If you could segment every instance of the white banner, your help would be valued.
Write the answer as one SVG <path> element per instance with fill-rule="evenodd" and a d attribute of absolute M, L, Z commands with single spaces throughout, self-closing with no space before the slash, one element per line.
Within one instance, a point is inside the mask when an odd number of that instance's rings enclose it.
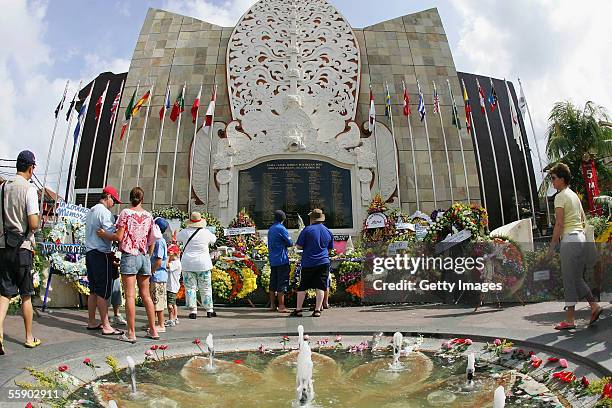
<path fill-rule="evenodd" d="M 249 234 L 253 234 L 257 233 L 255 227 L 242 227 L 240 228 L 225 228 L 224 231 L 224 235 L 227 236 L 244 235 Z"/>
<path fill-rule="evenodd" d="M 88 212 L 89 214 L 89 209 L 82 206 L 68 203 L 64 202 L 61 202 L 56 212 L 58 216 L 61 216 L 69 218 L 77 219 L 83 222 L 87 221 L 86 220 Z"/>

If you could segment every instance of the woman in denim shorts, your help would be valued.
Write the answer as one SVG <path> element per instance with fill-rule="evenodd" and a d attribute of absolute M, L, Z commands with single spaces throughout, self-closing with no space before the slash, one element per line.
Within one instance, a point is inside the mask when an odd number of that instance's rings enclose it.
<path fill-rule="evenodd" d="M 145 308 L 149 325 L 147 332 L 147 337 L 157 340 L 159 338 L 155 325 L 155 314 L 154 307 L 149 290 L 149 279 L 151 275 L 151 265 L 149 255 L 150 250 L 149 239 L 153 223 L 152 215 L 141 207 L 145 192 L 139 187 L 134 187 L 130 193 L 130 201 L 133 207 L 122 210 L 116 222 L 116 233 L 112 235 L 113 240 L 119 241 L 119 248 L 121 252 L 120 272 L 125 293 L 125 308 L 127 320 L 127 333 L 120 337 L 120 340 L 132 343 L 136 342 L 135 329 L 135 287 L 137 283 L 141 299 Z M 154 245 L 154 241 L 150 244 Z"/>

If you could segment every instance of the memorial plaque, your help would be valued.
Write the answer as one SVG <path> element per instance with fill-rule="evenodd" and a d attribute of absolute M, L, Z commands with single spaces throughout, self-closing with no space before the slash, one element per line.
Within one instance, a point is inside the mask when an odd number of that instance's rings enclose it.
<path fill-rule="evenodd" d="M 290 229 L 298 229 L 298 213 L 307 226 L 309 222 L 308 212 L 315 208 L 321 208 L 326 216 L 325 225 L 329 228 L 352 228 L 353 224 L 350 171 L 326 162 L 315 160 L 306 160 L 288 159 L 269 161 L 239 172 L 238 209 L 245 208 L 254 220 L 258 228 L 266 230 L 273 222 L 273 212 L 277 209 L 282 209 L 287 215 L 286 227 Z"/>

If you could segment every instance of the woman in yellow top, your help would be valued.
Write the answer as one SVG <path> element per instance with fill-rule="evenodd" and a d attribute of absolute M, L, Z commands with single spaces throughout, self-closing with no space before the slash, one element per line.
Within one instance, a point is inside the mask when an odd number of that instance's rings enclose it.
<path fill-rule="evenodd" d="M 599 317 L 603 309 L 596 303 L 590 290 L 583 278 L 585 267 L 586 240 L 584 232 L 584 212 L 579 198 L 575 192 L 570 189 L 568 185 L 571 177 L 570 171 L 567 165 L 561 163 L 554 166 L 549 172 L 553 186 L 558 192 L 554 199 L 555 213 L 555 225 L 549 250 L 547 256 L 551 258 L 556 247 L 560 241 L 560 258 L 564 289 L 564 294 L 567 310 L 566 319 L 555 326 L 556 330 L 567 330 L 576 328 L 574 318 L 575 306 L 578 300 L 585 298 L 589 303 L 592 312 L 589 325 L 594 323 Z"/>

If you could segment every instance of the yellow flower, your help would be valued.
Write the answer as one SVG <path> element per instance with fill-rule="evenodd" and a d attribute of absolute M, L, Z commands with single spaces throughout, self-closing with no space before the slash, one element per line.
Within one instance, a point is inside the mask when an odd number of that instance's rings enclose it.
<path fill-rule="evenodd" d="M 253 292 L 257 287 L 257 276 L 251 268 L 244 267 L 241 271 L 243 285 L 240 291 L 236 296 L 237 298 L 241 299 L 245 297 L 249 294 Z"/>

